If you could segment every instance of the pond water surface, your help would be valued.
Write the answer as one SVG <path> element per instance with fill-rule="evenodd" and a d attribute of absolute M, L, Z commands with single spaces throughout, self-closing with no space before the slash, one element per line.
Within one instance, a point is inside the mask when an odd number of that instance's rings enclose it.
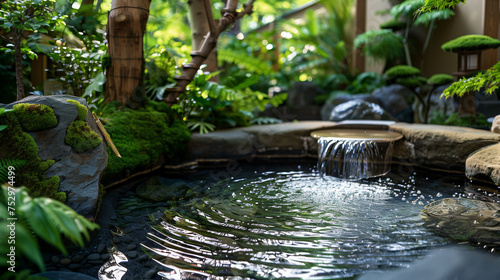
<path fill-rule="evenodd" d="M 244 166 L 237 175 L 218 182 L 209 180 L 217 171 L 204 171 L 181 179 L 193 185 L 185 199 L 168 202 L 172 207 L 159 209 L 163 214 L 153 219 L 152 228 L 143 246 L 153 259 L 165 268 L 160 273 L 164 279 L 353 279 L 366 271 L 383 270 L 405 267 L 434 248 L 446 245 L 449 241 L 426 230 L 419 214 L 424 205 L 441 198 L 461 195 L 465 179 L 441 174 L 423 173 L 410 167 L 399 167 L 384 177 L 351 182 L 320 176 L 312 163 L 299 165 Z"/>

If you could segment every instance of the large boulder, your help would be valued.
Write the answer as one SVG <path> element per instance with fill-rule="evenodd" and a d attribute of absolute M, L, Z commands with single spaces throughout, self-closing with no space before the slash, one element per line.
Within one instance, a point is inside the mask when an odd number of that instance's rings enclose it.
<path fill-rule="evenodd" d="M 399 121 L 406 122 L 413 122 L 413 112 L 411 106 L 408 102 L 413 96 L 412 91 L 406 87 L 398 84 L 393 84 L 388 86 L 382 87 L 377 89 L 372 92 L 372 96 L 378 100 L 378 104 L 386 111 L 392 116 Z"/>
<path fill-rule="evenodd" d="M 331 112 L 328 120 L 336 122 L 346 120 L 395 120 L 394 118 L 378 105 L 373 103 L 368 102 L 361 100 L 353 100 L 341 104 L 336 106 Z"/>
<path fill-rule="evenodd" d="M 325 102 L 321 109 L 321 120 L 329 120 L 331 113 L 335 107 L 341 104 L 349 101 L 358 100 L 366 101 L 375 104 L 380 105 L 379 100 L 374 97 L 370 94 L 351 94 L 347 92 L 340 92 L 337 94 L 335 96 Z"/>
<path fill-rule="evenodd" d="M 470 178 L 490 178 L 496 185 L 500 185 L 500 144 L 493 144 L 495 145 L 488 146 L 478 150 L 469 156 L 466 161 L 466 176 Z"/>
<path fill-rule="evenodd" d="M 65 192 L 67 197 L 66 204 L 83 216 L 91 218 L 95 216 L 98 205 L 99 187 L 99 181 L 103 172 L 107 165 L 108 156 L 107 149 L 103 136 L 97 126 L 89 110 L 87 111 L 86 120 L 91 130 L 97 133 L 103 141 L 96 147 L 86 152 L 78 153 L 70 146 L 65 143 L 65 140 L 68 128 L 78 117 L 78 107 L 66 101 L 69 99 L 75 100 L 87 107 L 85 99 L 73 96 L 59 95 L 54 96 L 30 96 L 16 102 L 9 104 L 3 106 L 10 110 L 14 105 L 20 103 L 43 104 L 52 108 L 57 118 L 58 122 L 57 126 L 46 130 L 32 132 L 28 132 L 35 141 L 38 148 L 38 153 L 41 160 L 54 160 L 55 162 L 45 173 L 46 177 L 51 177 L 55 175 L 59 176 L 60 180 L 59 191 Z"/>

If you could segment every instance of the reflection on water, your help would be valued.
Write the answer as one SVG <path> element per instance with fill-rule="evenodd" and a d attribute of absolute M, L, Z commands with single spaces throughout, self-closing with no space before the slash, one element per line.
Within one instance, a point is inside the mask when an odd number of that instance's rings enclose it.
<path fill-rule="evenodd" d="M 244 177 L 223 182 L 210 187 L 200 196 L 184 202 L 177 202 L 176 207 L 166 210 L 164 217 L 155 221 L 144 247 L 155 261 L 164 266 L 166 271 L 159 274 L 165 279 L 334 279 L 338 278 L 351 279 L 365 271 L 394 268 L 404 266 L 426 253 L 430 248 L 444 245 L 447 241 L 424 230 L 419 214 L 423 204 L 433 201 L 435 197 L 454 195 L 452 189 L 448 192 L 432 187 L 416 187 L 417 182 L 426 180 L 412 177 L 403 180 L 386 178 L 352 182 L 320 177 L 314 172 L 268 172 L 251 179 Z"/>
<path fill-rule="evenodd" d="M 98 274 L 98 280 L 120 280 L 124 276 L 127 271 L 127 269 L 119 264 L 128 261 L 127 257 L 120 251 L 114 246 L 110 249 L 107 250 L 110 255 L 109 260 L 99 269 Z"/>

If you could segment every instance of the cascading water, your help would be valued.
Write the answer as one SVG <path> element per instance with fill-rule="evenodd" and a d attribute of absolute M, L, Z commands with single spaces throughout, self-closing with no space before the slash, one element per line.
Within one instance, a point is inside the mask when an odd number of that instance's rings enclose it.
<path fill-rule="evenodd" d="M 331 176 L 347 180 L 357 180 L 385 175 L 390 171 L 394 141 L 400 139 L 403 135 L 391 131 L 371 130 L 341 129 L 333 129 L 329 130 L 322 130 L 311 133 L 313 137 L 318 138 L 318 172 L 322 175 Z"/>

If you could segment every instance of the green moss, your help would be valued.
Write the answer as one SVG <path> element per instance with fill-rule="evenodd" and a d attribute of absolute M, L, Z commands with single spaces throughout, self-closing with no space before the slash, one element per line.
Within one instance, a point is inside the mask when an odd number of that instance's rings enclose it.
<path fill-rule="evenodd" d="M 91 130 L 87 123 L 82 120 L 76 120 L 68 127 L 66 136 L 65 143 L 71 146 L 77 153 L 81 153 L 86 152 L 98 146 L 102 141 L 98 134 Z"/>
<path fill-rule="evenodd" d="M 427 79 L 425 77 L 421 76 L 417 76 L 415 77 L 407 77 L 397 78 L 395 82 L 398 84 L 411 88 L 417 87 L 427 83 Z"/>
<path fill-rule="evenodd" d="M 157 108 L 163 111 L 168 109 L 162 105 L 153 102 L 148 104 L 146 108 L 142 108 L 134 110 L 126 107 L 122 107 L 120 103 L 116 102 L 111 102 L 102 110 L 104 119 L 103 122 L 106 129 L 123 158 L 117 158 L 109 147 L 108 150 L 109 158 L 103 181 L 110 181 L 114 178 L 121 178 L 128 175 L 141 168 L 146 168 L 158 160 L 162 155 L 170 163 L 174 163 L 182 157 L 190 137 L 189 131 L 185 124 L 181 121 L 176 121 L 170 118 L 168 112 L 158 112 Z"/>
<path fill-rule="evenodd" d="M 467 51 L 482 50 L 494 48 L 498 48 L 500 45 L 500 40 L 489 37 L 490 36 L 473 34 L 474 35 L 468 35 L 462 36 L 447 42 L 440 47 L 445 51 L 454 52 Z"/>
<path fill-rule="evenodd" d="M 20 103 L 13 106 L 13 110 L 21 125 L 24 131 L 37 131 L 46 129 L 51 128 L 57 125 L 57 119 L 53 111 L 53 109 L 45 105 L 39 104 Z"/>
<path fill-rule="evenodd" d="M 0 132 L 0 139 L 3 139 L 0 143 L 0 158 L 22 159 L 26 160 L 26 165 L 20 170 L 16 170 L 15 183 L 15 187 L 26 186 L 31 196 L 35 197 L 40 196 L 44 196 L 56 199 L 63 202 L 66 200 L 66 193 L 58 191 L 59 185 L 59 176 L 54 176 L 47 178 L 44 173 L 50 166 L 54 164 L 54 160 L 41 161 L 38 155 L 38 148 L 34 140 L 29 134 L 24 132 L 20 123 L 19 116 L 19 112 L 15 113 L 11 112 L 0 115 L 0 124 L 4 124 L 8 126 Z"/>
<path fill-rule="evenodd" d="M 454 81 L 454 77 L 448 74 L 436 74 L 432 76 L 427 80 L 427 82 L 428 84 L 436 86 L 453 83 L 452 82 Z"/>
<path fill-rule="evenodd" d="M 487 119 L 483 114 L 471 115 L 467 115 L 459 116 L 458 113 L 454 113 L 448 117 L 444 123 L 446 125 L 460 126 L 471 127 L 490 128 L 491 124 L 487 121 Z"/>
<path fill-rule="evenodd" d="M 392 67 L 385 72 L 384 74 L 388 80 L 400 78 L 420 75 L 420 70 L 414 67 L 413 67 L 406 65 L 399 65 Z"/>
<path fill-rule="evenodd" d="M 398 20 L 399 19 L 392 19 L 380 24 L 380 29 L 389 29 L 395 31 L 404 29 L 406 27 L 406 23 Z"/>
<path fill-rule="evenodd" d="M 78 114 L 77 120 L 79 120 L 84 121 L 86 118 L 88 109 L 84 105 L 77 101 L 72 99 L 68 99 L 67 102 L 71 103 L 77 106 Z"/>

